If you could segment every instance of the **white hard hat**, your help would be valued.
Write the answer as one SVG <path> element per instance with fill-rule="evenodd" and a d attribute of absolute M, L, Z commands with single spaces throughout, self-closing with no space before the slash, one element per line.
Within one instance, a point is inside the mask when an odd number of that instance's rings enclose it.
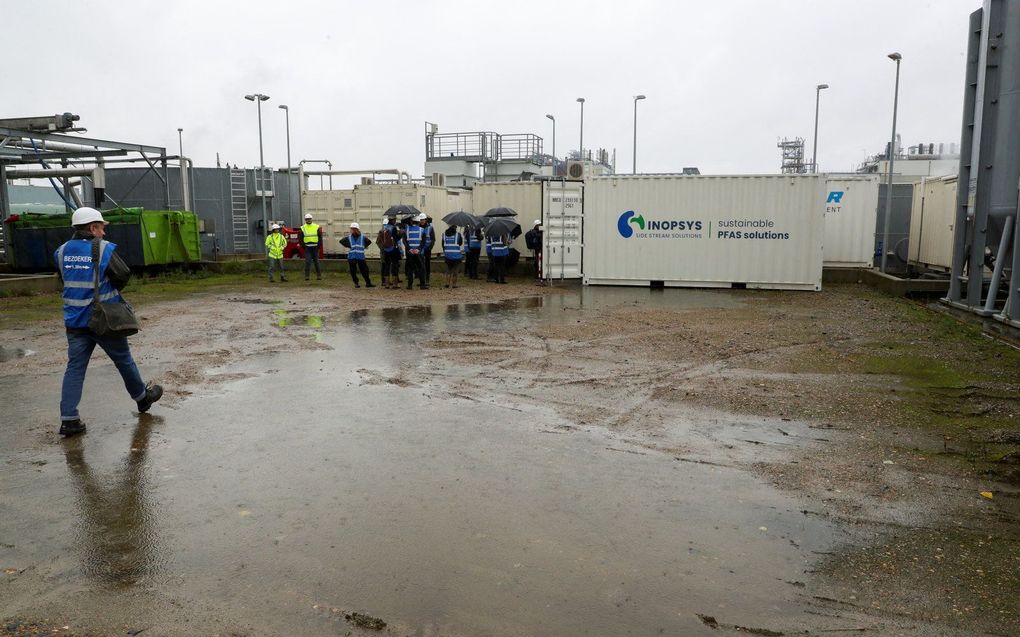
<path fill-rule="evenodd" d="M 275 223 L 271 225 L 271 230 L 277 230 L 281 229 L 281 225 Z"/>
<path fill-rule="evenodd" d="M 419 221 L 422 221 L 427 219 L 427 215 L 426 217 L 425 213 L 421 213 L 415 218 Z"/>
<path fill-rule="evenodd" d="M 384 225 L 389 223 L 389 221 L 390 221 L 388 217 L 384 216 L 382 219 L 382 222 Z"/>
<path fill-rule="evenodd" d="M 90 207 L 79 207 L 73 212 L 71 219 L 71 225 L 74 226 L 86 225 L 98 221 L 107 224 L 100 211 Z"/>
<path fill-rule="evenodd" d="M 350 224 L 350 228 L 353 229 L 360 229 L 360 227 L 358 223 L 357 222 L 353 222 Z"/>
<path fill-rule="evenodd" d="M 541 220 L 535 220 L 533 225 L 537 226 L 542 224 Z"/>
<path fill-rule="evenodd" d="M 304 219 L 309 220 L 313 218 L 311 214 L 305 214 L 304 217 Z"/>

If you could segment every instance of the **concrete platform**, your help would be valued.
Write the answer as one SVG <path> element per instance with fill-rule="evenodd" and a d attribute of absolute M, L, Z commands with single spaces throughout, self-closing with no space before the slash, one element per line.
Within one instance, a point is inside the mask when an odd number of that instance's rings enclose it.
<path fill-rule="evenodd" d="M 891 275 L 882 273 L 876 269 L 860 270 L 863 283 L 894 296 L 944 296 L 948 293 L 949 285 L 949 280 L 933 279 L 906 279 Z"/>
<path fill-rule="evenodd" d="M 29 275 L 7 274 L 0 274 L 0 297 L 9 296 L 21 296 L 33 293 L 61 291 L 62 283 L 56 274 L 33 274 Z"/>

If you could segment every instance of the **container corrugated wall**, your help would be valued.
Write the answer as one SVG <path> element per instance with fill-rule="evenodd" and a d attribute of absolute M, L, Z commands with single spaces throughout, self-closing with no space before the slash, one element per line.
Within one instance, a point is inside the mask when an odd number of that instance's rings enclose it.
<path fill-rule="evenodd" d="M 910 228 L 909 255 L 909 262 L 926 267 L 948 270 L 952 267 L 954 233 L 957 204 L 957 176 L 925 179 L 914 191 Z"/>
<path fill-rule="evenodd" d="M 821 290 L 824 219 L 818 203 L 824 200 L 825 175 L 773 176 L 636 176 L 626 177 L 595 177 L 586 182 L 584 200 L 584 282 L 590 284 L 645 285 L 660 281 L 667 286 L 730 287 L 735 284 L 756 288 Z"/>
<path fill-rule="evenodd" d="M 823 211 L 825 216 L 825 231 L 823 249 L 823 263 L 825 267 L 871 267 L 873 259 L 875 230 L 878 206 L 879 175 L 845 176 L 827 175 L 826 188 Z"/>
<path fill-rule="evenodd" d="M 535 219 L 542 219 L 542 182 L 501 182 L 497 183 L 478 183 L 473 188 L 473 202 L 476 214 L 482 216 L 490 209 L 498 207 L 508 207 L 517 212 L 516 221 L 522 226 L 522 235 L 516 238 L 511 246 L 524 255 L 529 255 L 523 233 L 531 229 Z"/>

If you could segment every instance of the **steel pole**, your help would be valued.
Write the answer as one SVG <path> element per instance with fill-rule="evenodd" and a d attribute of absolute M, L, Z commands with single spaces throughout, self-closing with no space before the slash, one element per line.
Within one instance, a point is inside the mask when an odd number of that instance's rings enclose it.
<path fill-rule="evenodd" d="M 263 237 L 267 231 L 267 213 L 264 178 L 265 174 L 264 169 L 263 140 L 262 133 L 261 110 L 261 97 L 259 96 L 256 100 L 258 116 L 259 146 L 260 154 L 260 170 L 259 179 L 256 180 L 256 185 L 262 182 L 260 187 L 262 211 L 262 221 Z"/>
<path fill-rule="evenodd" d="M 583 162 L 585 159 L 583 151 L 583 118 L 584 102 L 583 100 L 579 102 L 580 104 L 580 137 L 579 144 L 580 160 Z"/>
<path fill-rule="evenodd" d="M 813 148 L 812 157 L 812 173 L 817 173 L 817 154 L 818 132 L 820 96 L 821 86 L 816 89 L 816 108 L 814 126 Z"/>
<path fill-rule="evenodd" d="M 634 105 L 633 128 L 633 146 L 632 169 L 632 174 L 636 174 L 636 154 L 637 132 L 637 107 L 638 99 L 635 97 L 633 101 Z"/>
<path fill-rule="evenodd" d="M 555 161 L 556 155 L 555 147 L 556 141 L 556 123 L 554 118 L 551 123 L 553 128 L 552 133 L 552 154 Z"/>
<path fill-rule="evenodd" d="M 889 240 L 890 222 L 892 214 L 892 183 L 894 163 L 896 152 L 896 129 L 898 105 L 898 91 L 901 59 L 898 55 L 895 59 L 896 65 L 896 76 L 894 94 L 894 106 L 891 139 L 888 160 L 888 170 L 885 214 L 883 226 L 883 237 L 880 269 L 881 273 L 886 273 L 887 258 L 889 250 Z"/>

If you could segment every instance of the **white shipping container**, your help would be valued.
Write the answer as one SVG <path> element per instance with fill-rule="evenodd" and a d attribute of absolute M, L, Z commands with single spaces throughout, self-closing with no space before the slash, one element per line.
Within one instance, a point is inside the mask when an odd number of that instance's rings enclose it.
<path fill-rule="evenodd" d="M 661 281 L 664 286 L 731 287 L 735 284 L 755 288 L 821 290 L 824 222 L 817 203 L 824 200 L 825 175 L 705 176 L 639 175 L 590 178 L 585 184 L 583 237 L 584 251 L 583 275 L 585 284 L 646 285 Z"/>
<path fill-rule="evenodd" d="M 914 191 L 911 216 L 909 250 L 909 262 L 926 267 L 950 270 L 952 265 L 954 234 L 957 205 L 957 175 L 938 178 L 926 179 Z"/>
<path fill-rule="evenodd" d="M 878 206 L 879 175 L 841 176 L 827 175 L 824 205 L 825 229 L 823 249 L 823 267 L 846 267 L 865 268 L 872 267 Z"/>
<path fill-rule="evenodd" d="M 525 256 L 529 255 L 523 234 L 532 228 L 534 221 L 542 218 L 542 182 L 530 181 L 528 182 L 511 182 L 479 183 L 474 186 L 472 198 L 476 216 L 483 216 L 488 210 L 498 207 L 508 207 L 519 214 L 514 218 L 521 226 L 522 234 L 513 241 L 512 246 Z"/>

